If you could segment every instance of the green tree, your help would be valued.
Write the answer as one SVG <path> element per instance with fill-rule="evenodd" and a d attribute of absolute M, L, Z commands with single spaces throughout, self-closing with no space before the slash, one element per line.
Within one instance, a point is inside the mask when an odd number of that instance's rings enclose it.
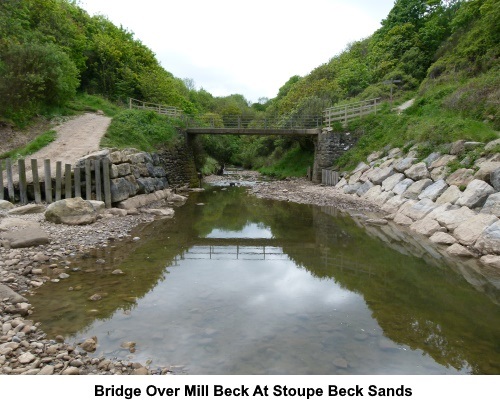
<path fill-rule="evenodd" d="M 24 115 L 35 112 L 40 105 L 56 106 L 63 105 L 75 95 L 79 83 L 78 78 L 78 70 L 67 54 L 54 44 L 46 44 L 31 43 L 27 44 L 10 44 L 3 54 L 0 66 L 0 92 L 4 100 L 0 106 L 0 114 L 12 115 L 22 110 Z"/>

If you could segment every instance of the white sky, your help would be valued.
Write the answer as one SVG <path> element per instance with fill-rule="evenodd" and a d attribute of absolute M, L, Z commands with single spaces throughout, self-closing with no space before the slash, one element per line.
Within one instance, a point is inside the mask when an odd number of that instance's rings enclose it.
<path fill-rule="evenodd" d="M 258 0 L 240 1 L 218 0 L 80 0 L 79 5 L 92 15 L 102 14 L 115 24 L 133 32 L 136 38 L 152 50 L 164 68 L 179 78 L 192 78 L 198 89 L 202 87 L 214 96 L 226 96 L 232 94 L 243 94 L 247 100 L 255 102 L 261 97 L 275 98 L 280 87 L 293 75 L 305 76 L 316 67 L 327 62 L 346 47 L 348 43 L 369 36 L 378 28 L 393 6 L 395 0 L 310 0 L 304 1 Z"/>

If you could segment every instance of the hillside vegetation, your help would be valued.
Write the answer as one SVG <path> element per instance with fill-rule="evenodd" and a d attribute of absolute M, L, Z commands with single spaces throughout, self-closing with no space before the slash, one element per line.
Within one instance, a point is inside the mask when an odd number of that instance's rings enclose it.
<path fill-rule="evenodd" d="M 4 101 L 0 104 L 0 123 L 21 127 L 28 125 L 32 117 L 65 115 L 76 112 L 101 110 L 117 118 L 104 142 L 109 146 L 133 146 L 146 149 L 155 148 L 170 140 L 170 135 L 159 137 L 158 132 L 168 126 L 167 134 L 174 134 L 181 123 L 157 118 L 152 115 L 123 112 L 129 97 L 179 107 L 188 115 L 197 115 L 202 122 L 225 126 L 228 115 L 243 115 L 246 121 L 284 115 L 291 119 L 304 114 L 319 116 L 325 107 L 379 96 L 384 103 L 382 113 L 351 123 L 344 129 L 360 137 L 359 144 L 336 163 L 341 169 L 353 165 L 373 150 L 387 145 L 407 147 L 421 141 L 428 150 L 457 139 L 487 141 L 496 137 L 499 129 L 500 79 L 498 60 L 500 52 L 500 0 L 397 0 L 378 30 L 369 37 L 349 44 L 345 50 L 303 77 L 293 76 L 283 84 L 275 98 L 250 101 L 238 94 L 215 98 L 203 88 L 197 89 L 192 80 L 176 78 L 158 62 L 153 52 L 122 27 L 118 27 L 102 16 L 89 16 L 74 0 L 3 0 L 0 4 L 0 92 Z M 314 146 L 312 140 L 301 138 L 234 136 L 218 137 L 203 136 L 200 143 L 209 164 L 203 172 L 219 167 L 214 162 L 239 165 L 279 176 L 304 175 L 312 160 Z M 414 105 L 399 115 L 390 108 L 410 98 L 416 99 Z"/>

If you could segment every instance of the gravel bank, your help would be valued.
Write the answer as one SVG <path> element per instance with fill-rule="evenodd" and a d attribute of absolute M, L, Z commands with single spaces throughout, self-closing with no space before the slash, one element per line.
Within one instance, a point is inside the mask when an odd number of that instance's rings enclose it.
<path fill-rule="evenodd" d="M 0 248 L 0 374 L 50 375 L 55 374 L 71 375 L 86 374 L 97 375 L 106 374 L 113 375 L 126 374 L 141 375 L 170 373 L 168 369 L 151 370 L 142 364 L 101 357 L 95 358 L 88 355 L 95 350 L 96 343 L 91 337 L 75 346 L 66 343 L 61 335 L 54 340 L 48 340 L 40 325 L 30 320 L 31 306 L 29 302 L 30 295 L 39 287 L 47 282 L 55 282 L 66 277 L 74 260 L 92 249 L 103 247 L 114 241 L 132 239 L 131 232 L 137 225 L 155 220 L 155 216 L 141 211 L 125 216 L 111 214 L 112 210 L 102 214 L 95 224 L 80 226 L 58 225 L 46 221 L 43 213 L 22 215 L 12 215 L 0 211 L 0 221 L 7 219 L 19 222 L 18 228 L 27 222 L 40 227 L 50 235 L 50 244 L 18 249 Z M 45 271 L 49 267 L 52 274 L 60 274 L 55 278 L 47 277 Z"/>

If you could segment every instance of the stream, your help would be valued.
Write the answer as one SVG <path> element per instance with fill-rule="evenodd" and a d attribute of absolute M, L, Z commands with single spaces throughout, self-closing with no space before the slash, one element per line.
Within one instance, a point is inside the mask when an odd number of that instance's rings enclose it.
<path fill-rule="evenodd" d="M 188 374 L 471 374 L 500 374 L 500 294 L 492 286 L 488 292 L 478 290 L 448 263 L 433 263 L 401 251 L 375 237 L 351 217 L 332 208 L 296 204 L 255 198 L 243 187 L 206 186 L 206 192 L 191 194 L 186 204 L 176 209 L 175 217 L 142 225 L 134 231 L 135 241 L 115 242 L 73 261 L 68 272 L 71 277 L 56 284 L 46 283 L 30 300 L 34 307 L 33 318 L 52 339 L 59 334 L 75 344 L 91 336 L 99 338 L 96 354 L 139 362 L 155 367 L 170 367 L 173 372 Z M 96 294 L 103 298 L 95 301 L 88 299 Z"/>

